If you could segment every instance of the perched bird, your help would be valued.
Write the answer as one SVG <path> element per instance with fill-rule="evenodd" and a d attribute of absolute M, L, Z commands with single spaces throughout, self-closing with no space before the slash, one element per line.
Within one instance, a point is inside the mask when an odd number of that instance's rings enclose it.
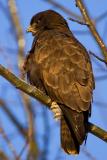
<path fill-rule="evenodd" d="M 69 154 L 79 154 L 80 146 L 86 138 L 87 134 L 88 119 L 91 111 L 91 105 L 93 90 L 95 86 L 94 81 L 91 63 L 87 51 L 81 43 L 75 38 L 70 30 L 66 21 L 60 14 L 52 10 L 47 10 L 39 13 L 33 16 L 31 20 L 30 25 L 27 31 L 32 33 L 34 37 L 32 47 L 27 56 L 24 64 L 24 68 L 27 74 L 27 76 L 31 84 L 35 86 L 46 94 L 51 98 L 53 102 L 50 108 L 54 113 L 56 119 L 60 119 L 61 123 L 61 145 L 65 152 Z"/>

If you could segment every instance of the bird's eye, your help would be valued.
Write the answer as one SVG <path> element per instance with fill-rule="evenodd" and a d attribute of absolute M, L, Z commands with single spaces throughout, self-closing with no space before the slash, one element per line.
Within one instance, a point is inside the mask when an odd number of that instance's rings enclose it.
<path fill-rule="evenodd" d="M 39 17 L 37 20 L 37 24 L 38 24 L 42 21 L 42 17 Z"/>
<path fill-rule="evenodd" d="M 37 20 L 37 24 L 39 24 L 41 20 L 39 20 L 41 19 Z"/>

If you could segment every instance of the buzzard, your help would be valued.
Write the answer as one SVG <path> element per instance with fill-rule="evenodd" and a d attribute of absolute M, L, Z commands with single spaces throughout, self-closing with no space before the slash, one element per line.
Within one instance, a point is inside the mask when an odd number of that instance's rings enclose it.
<path fill-rule="evenodd" d="M 84 47 L 74 36 L 70 30 L 66 21 L 60 14 L 52 10 L 47 10 L 36 14 L 31 18 L 30 25 L 27 31 L 32 33 L 34 37 L 33 43 L 30 51 L 26 58 L 24 65 L 24 69 L 31 84 L 35 86 L 42 91 L 51 98 L 53 102 L 50 108 L 54 113 L 56 119 L 60 119 L 61 123 L 61 145 L 65 152 L 69 154 L 79 154 L 80 146 L 86 138 L 87 134 L 87 130 L 88 120 L 90 114 L 92 97 L 94 86 L 94 81 L 91 63 L 87 51 Z"/>

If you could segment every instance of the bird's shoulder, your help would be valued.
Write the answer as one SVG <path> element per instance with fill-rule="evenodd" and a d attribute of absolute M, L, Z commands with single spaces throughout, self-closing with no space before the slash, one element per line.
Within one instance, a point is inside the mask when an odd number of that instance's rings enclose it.
<path fill-rule="evenodd" d="M 36 42 L 35 46 L 34 55 L 35 53 L 35 58 L 37 63 L 43 65 L 43 67 L 49 67 L 50 65 L 50 63 L 57 62 L 57 65 L 62 63 L 63 67 L 67 69 L 67 70 L 70 69 L 77 70 L 77 68 L 83 70 L 87 72 L 88 71 L 86 66 L 87 66 L 88 63 L 90 66 L 89 58 L 88 54 L 86 50 L 78 40 L 73 36 L 71 32 L 67 33 L 62 33 L 55 31 L 51 31 L 45 33 L 40 36 Z"/>

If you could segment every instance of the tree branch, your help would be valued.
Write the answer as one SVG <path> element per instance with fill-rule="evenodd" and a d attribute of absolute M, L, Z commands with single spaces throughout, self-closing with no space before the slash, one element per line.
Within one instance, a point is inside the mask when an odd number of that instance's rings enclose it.
<path fill-rule="evenodd" d="M 28 84 L 24 81 L 18 78 L 12 73 L 7 69 L 0 64 L 0 75 L 10 82 L 13 85 L 17 88 L 29 95 L 34 98 L 39 100 L 40 101 L 44 104 L 48 106 L 48 107 L 51 106 L 52 101 L 51 100 L 48 96 L 44 95 L 41 91 L 34 86 Z M 107 132 L 95 125 L 91 123 L 89 123 L 89 132 L 96 136 L 97 137 L 98 137 L 104 141 L 107 142 Z"/>
<path fill-rule="evenodd" d="M 76 0 L 76 6 L 79 7 L 80 10 L 82 15 L 83 15 L 84 21 L 85 19 L 86 24 L 89 24 L 86 26 L 88 26 L 92 34 L 99 46 L 102 51 L 102 53 L 105 59 L 106 62 L 107 60 L 107 49 L 104 43 L 96 29 L 88 14 L 86 9 L 82 1 L 83 0 Z"/>
<path fill-rule="evenodd" d="M 15 149 L 13 145 L 8 137 L 5 132 L 0 122 L 0 133 L 6 142 L 8 144 L 9 148 L 13 154 L 15 160 L 19 160 Z"/>
<path fill-rule="evenodd" d="M 91 51 L 89 51 L 89 54 L 93 56 L 100 61 L 106 64 L 107 66 L 107 61 L 106 61 L 98 56 L 94 53 Z"/>
<path fill-rule="evenodd" d="M 43 103 L 49 106 L 51 105 L 51 99 L 47 96 L 45 95 L 38 89 L 36 87 L 26 83 L 25 81 L 20 79 L 21 78 L 18 78 L 12 73 L 7 69 L 0 64 L 0 75 L 4 77 L 6 79 L 13 85 L 17 88 L 29 95 L 29 96 L 34 97 L 34 98 L 39 100 Z"/>
<path fill-rule="evenodd" d="M 99 138 L 106 142 L 107 142 L 107 131 L 105 131 L 99 127 L 89 122 L 88 129 L 89 132 Z"/>
<path fill-rule="evenodd" d="M 18 56 L 19 60 L 18 58 L 19 64 L 18 64 L 20 69 L 20 66 L 21 68 L 24 58 L 24 52 L 25 42 L 23 33 L 19 18 L 18 16 L 16 4 L 15 0 L 9 0 L 8 4 L 9 6 L 10 13 L 11 21 L 13 25 L 15 30 L 14 29 L 16 36 L 16 37 L 18 44 L 18 52 L 19 52 Z"/>
<path fill-rule="evenodd" d="M 12 113 L 8 108 L 8 107 L 5 102 L 1 99 L 0 100 L 0 107 L 2 107 L 2 109 L 8 116 L 13 123 L 17 129 L 21 134 L 24 138 L 27 137 L 27 129 L 25 129 L 22 125 Z"/>
<path fill-rule="evenodd" d="M 51 4 L 55 7 L 59 9 L 70 16 L 71 16 L 79 20 L 83 20 L 82 17 L 68 9 L 59 3 L 53 0 L 42 0 Z"/>
<path fill-rule="evenodd" d="M 89 25 L 83 21 L 78 20 L 70 17 L 71 18 L 67 18 L 70 20 L 77 23 L 83 25 L 87 25 L 85 26 Z"/>
<path fill-rule="evenodd" d="M 9 0 L 9 7 L 11 18 L 12 23 L 13 23 L 15 29 L 15 33 L 17 41 L 18 47 L 18 64 L 20 72 L 20 76 L 23 81 L 25 77 L 24 76 L 21 71 L 23 63 L 24 57 L 25 40 L 24 37 L 22 28 L 19 18 L 18 14 L 17 7 L 15 0 Z M 30 100 L 28 96 L 21 92 L 21 96 L 23 100 L 24 107 L 25 107 L 28 119 L 28 136 L 29 152 L 29 160 L 32 156 L 32 160 L 34 156 L 36 159 L 38 156 L 37 141 L 36 143 L 34 132 L 34 119 L 32 110 L 32 106 Z"/>

